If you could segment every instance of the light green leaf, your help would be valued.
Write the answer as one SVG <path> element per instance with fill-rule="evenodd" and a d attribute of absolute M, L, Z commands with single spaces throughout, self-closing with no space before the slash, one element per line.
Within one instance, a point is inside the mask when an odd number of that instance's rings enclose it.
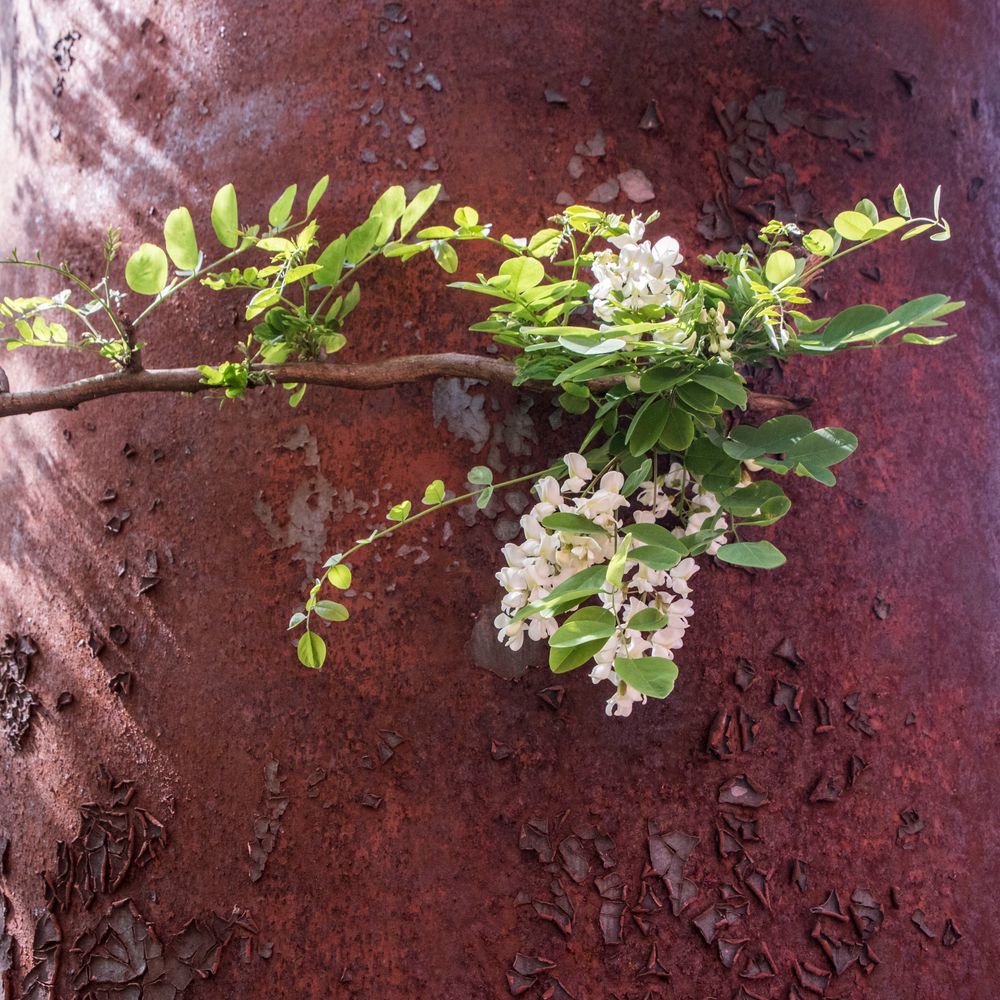
<path fill-rule="evenodd" d="M 397 184 L 386 189 L 375 202 L 370 213 L 370 218 L 378 219 L 380 224 L 378 232 L 374 242 L 378 245 L 386 243 L 390 238 L 406 207 L 406 201 L 404 189 Z"/>
<path fill-rule="evenodd" d="M 445 241 L 435 241 L 432 245 L 432 251 L 434 258 L 441 268 L 447 273 L 452 274 L 457 270 L 458 264 L 458 256 L 453 246 L 449 243 Z"/>
<path fill-rule="evenodd" d="M 638 691 L 652 698 L 663 699 L 669 696 L 673 689 L 678 673 L 678 668 L 674 661 L 663 657 L 647 656 L 639 658 L 616 658 L 614 668 L 619 678 Z"/>
<path fill-rule="evenodd" d="M 320 669 L 324 664 L 327 653 L 326 643 L 320 636 L 310 631 L 306 631 L 300 638 L 297 647 L 298 658 L 301 664 L 312 669 Z"/>
<path fill-rule="evenodd" d="M 307 620 L 307 616 L 301 612 L 297 612 L 291 616 L 287 630 L 292 630 Z"/>
<path fill-rule="evenodd" d="M 586 568 L 575 574 L 552 590 L 545 599 L 522 607 L 512 617 L 512 621 L 519 621 L 536 614 L 548 619 L 560 611 L 576 605 L 582 600 L 598 593 L 603 589 L 605 582 L 606 568 L 603 564 Z"/>
<path fill-rule="evenodd" d="M 803 237 L 803 246 L 812 254 L 824 257 L 830 256 L 833 252 L 834 248 L 834 239 L 827 231 L 818 228 L 812 230 Z"/>
<path fill-rule="evenodd" d="M 628 553 L 632 543 L 632 538 L 631 534 L 625 534 L 619 543 L 615 553 L 607 565 L 606 582 L 615 588 L 619 588 L 622 584 Z"/>
<path fill-rule="evenodd" d="M 171 211 L 166 218 L 164 224 L 164 235 L 166 250 L 176 267 L 182 270 L 193 270 L 197 267 L 199 256 L 197 240 L 190 213 L 187 208 L 181 207 Z"/>
<path fill-rule="evenodd" d="M 349 611 L 345 606 L 337 602 L 327 600 L 317 601 L 314 609 L 317 614 L 325 620 L 333 622 L 339 622 L 348 620 L 349 616 Z"/>
<path fill-rule="evenodd" d="M 756 542 L 737 542 L 724 545 L 715 554 L 720 561 L 739 566 L 766 569 L 771 569 L 782 565 L 786 562 L 786 558 L 777 548 L 767 541 Z"/>
<path fill-rule="evenodd" d="M 479 214 L 474 208 L 466 206 L 457 209 L 454 214 L 454 221 L 457 226 L 465 228 L 477 226 L 479 219 Z"/>
<path fill-rule="evenodd" d="M 211 213 L 211 221 L 218 240 L 224 247 L 235 248 L 238 241 L 238 231 L 239 227 L 237 197 L 233 184 L 229 183 L 219 190 L 214 197 Z"/>
<path fill-rule="evenodd" d="M 373 248 L 382 223 L 378 217 L 370 217 L 348 234 L 345 252 L 345 258 L 348 263 L 355 264 L 364 258 Z"/>
<path fill-rule="evenodd" d="M 426 487 L 422 500 L 423 504 L 429 506 L 438 504 L 444 499 L 445 493 L 445 485 L 441 479 L 435 480 Z"/>
<path fill-rule="evenodd" d="M 391 507 L 387 515 L 387 519 L 391 521 L 400 522 L 406 520 L 409 516 L 412 509 L 412 504 L 410 500 L 405 500 Z"/>
<path fill-rule="evenodd" d="M 342 590 L 346 590 L 350 588 L 352 580 L 352 574 L 350 569 L 345 563 L 339 563 L 330 568 L 327 575 L 329 582 L 334 586 Z"/>
<path fill-rule="evenodd" d="M 634 523 L 625 525 L 622 530 L 634 539 L 644 545 L 664 549 L 682 556 L 686 555 L 687 551 L 683 544 L 666 528 L 658 524 Z"/>
<path fill-rule="evenodd" d="M 499 269 L 499 275 L 511 277 L 507 290 L 516 294 L 538 286 L 545 277 L 545 268 L 539 261 L 531 257 L 517 257 L 503 262 Z"/>
<path fill-rule="evenodd" d="M 325 175 L 318 180 L 309 193 L 307 201 L 306 217 L 310 216 L 318 203 L 325 193 L 329 184 L 329 176 Z"/>
<path fill-rule="evenodd" d="M 911 211 L 906 193 L 902 184 L 898 184 L 893 193 L 893 204 L 896 211 L 902 216 L 908 219 L 911 215 Z"/>
<path fill-rule="evenodd" d="M 280 228 L 286 225 L 290 219 L 293 205 L 297 190 L 297 184 L 292 184 L 287 187 L 269 209 L 268 216 L 269 225 L 274 228 Z"/>
<path fill-rule="evenodd" d="M 670 570 L 675 566 L 688 554 L 686 549 L 680 553 L 663 547 L 651 545 L 644 545 L 630 549 L 629 557 L 652 569 L 659 571 Z"/>
<path fill-rule="evenodd" d="M 796 260 L 788 251 L 779 249 L 774 251 L 769 255 L 765 267 L 765 276 L 772 285 L 776 285 L 794 276 L 796 272 Z"/>
<path fill-rule="evenodd" d="M 126 264 L 125 273 L 126 282 L 132 290 L 140 294 L 152 296 L 158 295 L 164 288 L 167 282 L 169 266 L 166 254 L 160 247 L 150 243 L 143 243 L 132 255 Z"/>
<path fill-rule="evenodd" d="M 492 498 L 494 491 L 494 487 L 490 485 L 479 491 L 476 497 L 476 507 L 481 510 L 486 508 Z"/>
<path fill-rule="evenodd" d="M 469 470 L 467 477 L 468 482 L 477 485 L 487 485 L 493 483 L 493 473 L 487 466 L 476 466 Z"/>
<path fill-rule="evenodd" d="M 403 211 L 400 222 L 400 239 L 405 238 L 417 223 L 426 213 L 436 200 L 441 188 L 441 184 L 435 184 L 418 192 Z"/>
<path fill-rule="evenodd" d="M 857 211 L 846 211 L 838 214 L 834 220 L 834 228 L 843 238 L 857 242 L 863 240 L 873 227 L 872 220 L 866 215 Z"/>

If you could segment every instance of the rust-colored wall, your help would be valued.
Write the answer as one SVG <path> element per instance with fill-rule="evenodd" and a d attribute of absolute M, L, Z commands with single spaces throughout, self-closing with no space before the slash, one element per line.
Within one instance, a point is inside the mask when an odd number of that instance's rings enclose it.
<path fill-rule="evenodd" d="M 696 578 L 697 619 L 684 650 L 678 691 L 664 704 L 650 704 L 625 721 L 604 718 L 602 698 L 583 676 L 565 679 L 565 699 L 556 711 L 538 696 L 552 679 L 539 668 L 509 681 L 477 665 L 474 618 L 497 597 L 492 577 L 509 510 L 468 528 L 455 514 L 358 561 L 353 620 L 333 633 L 331 662 L 321 674 L 298 668 L 282 624 L 306 574 L 306 562 L 380 520 L 389 502 L 440 476 L 456 487 L 468 466 L 489 457 L 508 471 L 529 470 L 575 439 L 551 433 L 546 403 L 524 410 L 512 393 L 432 384 L 360 396 L 313 390 L 296 412 L 277 395 L 224 408 L 206 398 L 117 398 L 78 411 L 7 419 L 0 428 L 0 630 L 31 634 L 40 648 L 28 676 L 42 706 L 22 753 L 0 747 L 0 834 L 10 835 L 5 890 L 22 973 L 29 966 L 34 910 L 45 902 L 40 871 L 57 880 L 56 840 L 72 841 L 83 804 L 99 800 L 88 822 L 131 826 L 157 857 L 59 915 L 65 941 L 41 951 L 73 971 L 70 943 L 128 896 L 166 946 L 174 968 L 211 970 L 214 938 L 234 929 L 199 924 L 197 962 L 172 938 L 191 917 L 250 912 L 216 976 L 188 987 L 188 997 L 391 999 L 508 996 L 507 975 L 518 952 L 556 962 L 557 988 L 546 973 L 525 996 L 726 998 L 789 995 L 795 961 L 830 968 L 811 932 L 819 905 L 835 889 L 846 912 L 858 889 L 882 907 L 882 926 L 868 944 L 881 963 L 868 978 L 855 965 L 833 980 L 826 996 L 990 999 L 1000 994 L 994 885 L 997 822 L 997 14 L 989 3 L 748 3 L 734 22 L 699 11 L 699 4 L 13 1 L 0 10 L 0 242 L 94 266 L 102 226 L 120 222 L 128 245 L 155 232 L 167 211 L 188 203 L 203 233 L 212 191 L 232 178 L 244 209 L 263 209 L 287 182 L 333 176 L 323 219 L 331 228 L 351 225 L 388 182 L 442 180 L 454 203 L 474 203 L 500 229 L 517 234 L 539 226 L 564 190 L 579 198 L 625 169 L 642 169 L 654 187 L 666 228 L 694 255 L 711 246 L 696 228 L 703 203 L 724 192 L 717 158 L 726 145 L 712 103 L 733 101 L 738 121 L 756 95 L 782 88 L 789 107 L 834 119 L 833 138 L 766 127 L 762 143 L 797 175 L 783 195 L 833 209 L 904 180 L 916 202 L 944 183 L 953 243 L 885 248 L 863 265 L 878 265 L 879 283 L 848 265 L 827 286 L 831 304 L 863 295 L 892 306 L 905 296 L 942 289 L 969 299 L 953 327 L 962 336 L 942 349 L 889 351 L 789 366 L 780 390 L 816 396 L 812 419 L 860 432 L 861 450 L 842 470 L 838 490 L 793 484 L 794 514 L 778 527 L 787 567 L 759 578 L 710 567 Z M 379 266 L 342 358 L 375 358 L 386 352 L 478 348 L 467 328 L 478 306 L 445 289 L 433 265 Z M 158 366 L 222 357 L 240 329 L 236 306 L 196 294 L 163 311 L 146 356 Z M 770 911 L 731 872 L 744 847 L 721 858 L 720 785 L 747 774 L 768 797 L 741 872 Z M 675 917 L 658 876 L 648 873 L 647 821 L 699 838 L 684 867 L 697 899 Z M 737 884 L 747 914 L 722 936 L 750 939 L 731 972 L 691 923 Z M 762 723 L 753 749 L 721 761 L 705 751 L 718 710 L 741 707 Z M 3 360 L 15 389 L 84 373 L 83 362 L 27 352 Z M 596 877 L 617 872 L 639 919 L 625 912 L 621 944 L 603 944 Z M 803 687 L 803 721 L 785 722 L 771 701 L 777 679 Z M 247 843 L 281 825 L 260 881 L 250 882 Z M 844 784 L 856 754 L 867 766 L 835 802 L 809 802 L 823 775 Z M 536 911 L 555 916 L 551 883 L 558 879 L 576 912 L 570 937 Z M 606 155 L 566 172 L 576 144 L 606 134 Z M 137 791 L 127 806 L 98 777 L 100 763 Z M 790 636 L 807 664 L 799 673 L 770 654 Z M 776 976 L 738 978 L 765 944 Z M 732 680 L 739 656 L 751 660 L 758 679 L 743 693 Z M 156 553 L 160 583 L 138 597 L 147 551 Z M 816 733 L 815 697 L 827 698 L 833 731 Z M 658 100 L 663 126 L 637 128 L 649 99 Z M 52 46 L 72 30 L 80 33 L 61 69 Z M 621 908 L 605 897 L 603 930 L 613 937 Z M 788 877 L 795 857 L 809 863 L 803 892 Z M 125 671 L 134 681 L 128 694 L 113 694 L 108 680 Z M 854 924 L 822 918 L 827 933 L 852 937 Z M 85 646 L 90 628 L 106 642 L 96 659 Z M 118 535 L 104 523 L 126 509 L 132 513 Z M 127 906 L 111 912 L 118 926 L 137 926 Z M 517 672 L 489 649 L 494 671 Z M 855 896 L 856 919 L 877 914 Z M 72 692 L 73 704 L 56 711 L 59 693 Z"/>

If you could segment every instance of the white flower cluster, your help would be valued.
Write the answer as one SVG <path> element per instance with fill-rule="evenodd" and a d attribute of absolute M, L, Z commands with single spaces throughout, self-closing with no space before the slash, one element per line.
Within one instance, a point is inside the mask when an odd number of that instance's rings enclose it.
<path fill-rule="evenodd" d="M 670 284 L 676 276 L 676 266 L 683 261 L 677 240 L 667 235 L 653 244 L 643 239 L 646 224 L 639 218 L 632 218 L 628 233 L 608 240 L 619 251 L 605 250 L 595 255 L 591 268 L 597 283 L 590 289 L 594 315 L 606 323 L 613 322 L 615 309 L 637 310 L 649 305 L 664 306 L 671 298 Z"/>
<path fill-rule="evenodd" d="M 652 523 L 671 514 L 678 524 L 672 532 L 679 537 L 703 530 L 712 517 L 716 528 L 726 528 L 715 496 L 704 489 L 676 462 L 665 475 L 641 485 L 634 511 L 621 491 L 625 480 L 619 471 L 606 472 L 596 484 L 583 457 L 572 452 L 564 458 L 569 474 L 561 484 L 554 477 L 545 477 L 534 486 L 540 501 L 520 519 L 525 538 L 521 544 L 508 543 L 502 550 L 507 564 L 496 576 L 507 592 L 502 601 L 503 611 L 495 619 L 499 639 L 513 649 L 520 649 L 526 635 L 535 641 L 550 637 L 559 626 L 555 618 L 534 614 L 516 622 L 511 619 L 522 607 L 544 600 L 555 587 L 589 566 L 607 563 L 616 553 L 618 538 L 629 512 L 634 523 Z M 645 696 L 620 679 L 613 668 L 617 657 L 633 659 L 648 655 L 673 659 L 674 650 L 681 648 L 692 611 L 690 580 L 699 567 L 689 556 L 668 571 L 656 571 L 634 559 L 627 559 L 621 587 L 606 584 L 598 599 L 619 621 L 615 632 L 595 656 L 590 675 L 594 683 L 608 681 L 616 687 L 606 707 L 607 715 L 629 716 L 636 701 L 645 703 Z M 582 534 L 566 530 L 547 531 L 540 522 L 556 511 L 582 515 L 604 529 L 607 535 Z M 649 634 L 627 627 L 630 618 L 648 608 L 654 608 L 667 619 L 661 628 Z M 714 553 L 724 541 L 720 536 L 708 551 Z"/>

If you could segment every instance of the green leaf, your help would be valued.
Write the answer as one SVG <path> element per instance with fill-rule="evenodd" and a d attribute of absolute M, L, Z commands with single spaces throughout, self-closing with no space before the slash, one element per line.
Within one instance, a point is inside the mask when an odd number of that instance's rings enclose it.
<path fill-rule="evenodd" d="M 662 365 L 645 370 L 642 374 L 640 380 L 640 388 L 643 393 L 649 394 L 673 387 L 680 382 L 689 377 L 689 370 L 672 365 Z"/>
<path fill-rule="evenodd" d="M 670 411 L 660 435 L 659 446 L 669 452 L 679 453 L 687 449 L 693 440 L 695 432 L 693 419 L 687 412 L 679 408 L 673 407 Z"/>
<path fill-rule="evenodd" d="M 750 517 L 755 516 L 758 510 L 769 501 L 781 498 L 787 502 L 787 498 L 779 485 L 769 480 L 762 479 L 745 486 L 738 487 L 718 497 L 720 504 L 722 508 L 738 517 Z"/>
<path fill-rule="evenodd" d="M 772 285 L 776 285 L 793 277 L 796 272 L 796 260 L 788 251 L 779 249 L 772 252 L 768 257 L 765 267 L 765 276 Z"/>
<path fill-rule="evenodd" d="M 314 609 L 317 614 L 325 620 L 333 622 L 339 622 L 348 620 L 349 616 L 349 611 L 345 606 L 337 602 L 327 600 L 317 601 Z"/>
<path fill-rule="evenodd" d="M 574 647 L 600 639 L 605 641 L 615 633 L 617 626 L 617 619 L 612 612 L 601 607 L 585 607 L 577 611 L 564 622 L 548 640 L 550 648 Z"/>
<path fill-rule="evenodd" d="M 351 264 L 356 264 L 366 256 L 372 249 L 381 226 L 381 220 L 376 217 L 370 217 L 348 234 L 345 252 L 345 260 Z"/>
<path fill-rule="evenodd" d="M 687 554 L 687 550 L 679 540 L 666 528 L 658 524 L 642 523 L 632 523 L 624 526 L 623 531 L 628 534 L 635 540 L 647 546 L 662 548 L 682 556 Z"/>
<path fill-rule="evenodd" d="M 603 588 L 605 583 L 606 569 L 605 565 L 595 565 L 580 571 L 556 587 L 542 600 L 522 607 L 512 617 L 512 621 L 519 621 L 536 614 L 546 618 L 551 617 L 561 609 L 578 604 L 581 600 L 599 593 Z"/>
<path fill-rule="evenodd" d="M 308 387 L 306 383 L 303 383 L 296 388 L 289 397 L 289 403 L 290 407 L 295 408 L 300 404 L 306 392 Z"/>
<path fill-rule="evenodd" d="M 313 276 L 314 284 L 323 287 L 334 285 L 341 276 L 346 254 L 347 239 L 346 235 L 341 235 L 327 246 L 320 254 L 315 262 L 321 267 Z"/>
<path fill-rule="evenodd" d="M 670 570 L 680 562 L 688 553 L 686 549 L 679 553 L 673 550 L 658 546 L 650 545 L 643 545 L 630 550 L 630 558 L 634 559 L 651 569 L 659 571 Z"/>
<path fill-rule="evenodd" d="M 386 243 L 390 238 L 406 207 L 406 201 L 404 189 L 397 184 L 386 189 L 375 202 L 370 213 L 370 218 L 379 220 L 379 227 L 374 241 L 378 246 Z"/>
<path fill-rule="evenodd" d="M 297 645 L 297 651 L 299 662 L 306 667 L 313 669 L 320 669 L 324 664 L 327 653 L 326 643 L 319 635 L 307 630 L 300 638 Z"/>
<path fill-rule="evenodd" d="M 211 221 L 218 240 L 224 247 L 235 248 L 238 241 L 238 231 L 239 227 L 237 197 L 233 184 L 229 183 L 219 190 L 214 197 L 211 213 Z"/>
<path fill-rule="evenodd" d="M 692 381 L 710 390 L 728 402 L 741 408 L 746 406 L 747 400 L 747 393 L 737 374 L 733 373 L 732 377 L 719 377 L 714 375 L 702 374 L 695 375 Z"/>
<path fill-rule="evenodd" d="M 540 284 L 545 275 L 545 268 L 539 261 L 531 257 L 517 257 L 503 262 L 499 269 L 499 275 L 511 277 L 507 290 L 515 294 L 521 293 Z"/>
<path fill-rule="evenodd" d="M 766 569 L 771 569 L 782 565 L 786 562 L 786 558 L 777 548 L 767 541 L 756 542 L 737 542 L 728 544 L 721 547 L 716 554 L 720 561 L 739 566 Z"/>
<path fill-rule="evenodd" d="M 494 492 L 494 488 L 491 484 L 479 491 L 476 497 L 476 507 L 481 510 L 486 508 L 492 498 Z"/>
<path fill-rule="evenodd" d="M 925 224 L 916 225 L 901 237 L 901 241 L 904 241 L 919 235 L 933 227 L 933 223 L 923 223 Z"/>
<path fill-rule="evenodd" d="M 668 621 L 668 616 L 664 614 L 655 607 L 648 607 L 631 616 L 626 625 L 627 629 L 639 631 L 656 631 L 663 627 Z"/>
<path fill-rule="evenodd" d="M 477 226 L 479 219 L 479 214 L 474 208 L 466 206 L 457 209 L 454 213 L 454 221 L 457 226 L 465 228 Z"/>
<path fill-rule="evenodd" d="M 325 175 L 315 183 L 308 196 L 307 201 L 306 217 L 310 216 L 318 203 L 325 193 L 329 184 L 329 176 Z"/>
<path fill-rule="evenodd" d="M 689 471 L 702 478 L 704 487 L 714 492 L 730 487 L 738 483 L 743 472 L 740 463 L 728 455 L 723 448 L 714 444 L 706 437 L 700 437 L 695 439 L 685 453 L 684 464 Z"/>
<path fill-rule="evenodd" d="M 549 668 L 554 673 L 564 673 L 577 668 L 588 661 L 606 645 L 606 639 L 596 639 L 591 642 L 572 647 L 549 647 Z"/>
<path fill-rule="evenodd" d="M 132 290 L 140 294 L 152 296 L 158 295 L 163 289 L 167 282 L 169 266 L 166 254 L 160 247 L 150 243 L 143 243 L 130 257 L 125 268 L 126 282 Z"/>
<path fill-rule="evenodd" d="M 622 585 L 628 553 L 632 543 L 632 538 L 631 534 L 625 534 L 619 543 L 615 553 L 607 565 L 606 582 L 616 589 Z"/>
<path fill-rule="evenodd" d="M 429 506 L 438 504 L 444 499 L 445 493 L 445 488 L 443 480 L 437 479 L 427 486 L 422 499 L 423 504 Z"/>
<path fill-rule="evenodd" d="M 784 452 L 797 440 L 813 431 L 812 423 L 802 415 L 790 414 L 768 420 L 759 427 L 740 425 L 731 430 L 729 439 L 723 441 L 723 448 L 730 457 L 742 461 L 749 459 L 755 459 L 766 454 L 775 454 Z"/>
<path fill-rule="evenodd" d="M 453 274 L 457 270 L 458 264 L 458 258 L 457 253 L 452 245 L 445 241 L 435 241 L 432 246 L 432 253 L 435 260 L 446 273 Z"/>
<path fill-rule="evenodd" d="M 696 412 L 707 413 L 716 413 L 720 411 L 717 401 L 718 397 L 715 392 L 705 387 L 692 382 L 688 382 L 678 386 L 676 390 L 677 397 L 688 407 Z"/>
<path fill-rule="evenodd" d="M 848 458 L 856 449 L 858 441 L 854 434 L 841 428 L 821 428 L 806 435 L 792 444 L 784 453 L 784 461 L 789 464 L 802 464 L 808 467 L 827 468 Z"/>
<path fill-rule="evenodd" d="M 878 209 L 870 199 L 866 198 L 860 201 L 857 205 L 855 211 L 866 216 L 873 227 L 879 224 Z"/>
<path fill-rule="evenodd" d="M 476 466 L 469 470 L 467 477 L 468 482 L 477 485 L 487 485 L 493 483 L 493 473 L 488 467 L 482 466 Z"/>
<path fill-rule="evenodd" d="M 673 689 L 678 673 L 678 668 L 674 661 L 663 657 L 647 656 L 639 658 L 615 658 L 614 669 L 619 678 L 638 691 L 652 698 L 663 699 L 669 696 Z"/>
<path fill-rule="evenodd" d="M 856 242 L 863 240 L 873 227 L 872 220 L 866 215 L 857 211 L 847 211 L 839 213 L 834 220 L 834 227 L 838 234 L 846 239 Z"/>
<path fill-rule="evenodd" d="M 925 346 L 936 346 L 955 338 L 955 335 L 949 335 L 934 337 L 928 337 L 912 332 L 902 334 L 901 340 L 906 343 Z"/>
<path fill-rule="evenodd" d="M 164 235 L 166 250 L 176 267 L 182 270 L 193 270 L 197 267 L 199 256 L 197 240 L 190 213 L 187 208 L 181 207 L 171 211 L 166 218 L 164 224 Z"/>
<path fill-rule="evenodd" d="M 297 184 L 292 184 L 287 187 L 269 209 L 268 216 L 269 225 L 273 228 L 280 228 L 287 224 L 290 218 L 292 208 L 297 191 Z"/>
<path fill-rule="evenodd" d="M 327 575 L 329 582 L 338 589 L 345 590 L 350 588 L 352 580 L 352 574 L 350 569 L 345 563 L 339 563 L 329 569 Z"/>
<path fill-rule="evenodd" d="M 647 400 L 632 419 L 626 432 L 625 441 L 632 456 L 644 455 L 658 440 L 671 410 L 669 402 L 662 397 L 654 396 Z"/>
<path fill-rule="evenodd" d="M 410 500 L 405 500 L 392 506 L 387 515 L 387 519 L 391 521 L 400 522 L 405 521 L 412 509 L 412 504 Z"/>
<path fill-rule="evenodd" d="M 624 483 L 621 490 L 621 494 L 626 497 L 630 497 L 643 482 L 649 481 L 652 468 L 652 459 L 646 458 L 629 474 Z"/>
<path fill-rule="evenodd" d="M 297 612 L 291 616 L 287 630 L 291 630 L 297 627 L 307 620 L 307 616 L 301 612 Z"/>
<path fill-rule="evenodd" d="M 576 534 L 599 535 L 608 535 L 607 531 L 584 516 L 566 512 L 555 512 L 542 519 L 540 525 L 548 530 Z"/>
<path fill-rule="evenodd" d="M 812 230 L 803 237 L 803 246 L 812 254 L 824 257 L 830 256 L 834 250 L 834 239 L 827 231 L 818 228 Z"/>
<path fill-rule="evenodd" d="M 405 238 L 419 221 L 426 213 L 436 200 L 441 188 L 441 184 L 435 184 L 418 192 L 403 211 L 400 222 L 400 239 Z"/>

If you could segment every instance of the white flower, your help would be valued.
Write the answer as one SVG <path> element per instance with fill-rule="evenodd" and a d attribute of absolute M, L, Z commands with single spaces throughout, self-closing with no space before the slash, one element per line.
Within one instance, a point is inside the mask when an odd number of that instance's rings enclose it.
<path fill-rule="evenodd" d="M 647 697 L 624 682 L 619 682 L 616 692 L 608 701 L 606 705 L 606 712 L 608 716 L 616 715 L 623 718 L 631 715 L 633 705 L 637 702 L 645 703 Z"/>
<path fill-rule="evenodd" d="M 565 492 L 578 493 L 583 489 L 585 484 L 593 478 L 593 474 L 582 455 L 575 453 L 569 453 L 564 456 L 564 461 L 567 467 L 569 477 L 564 484 Z"/>
<path fill-rule="evenodd" d="M 663 237 L 654 244 L 644 239 L 645 223 L 638 217 L 630 221 L 628 233 L 613 237 L 609 241 L 619 252 L 608 250 L 595 255 L 592 265 L 595 283 L 590 293 L 595 315 L 604 322 L 613 322 L 615 308 L 637 310 L 649 305 L 664 306 L 673 300 L 670 284 L 676 277 L 676 266 L 683 261 L 677 240 L 669 236 Z"/>

